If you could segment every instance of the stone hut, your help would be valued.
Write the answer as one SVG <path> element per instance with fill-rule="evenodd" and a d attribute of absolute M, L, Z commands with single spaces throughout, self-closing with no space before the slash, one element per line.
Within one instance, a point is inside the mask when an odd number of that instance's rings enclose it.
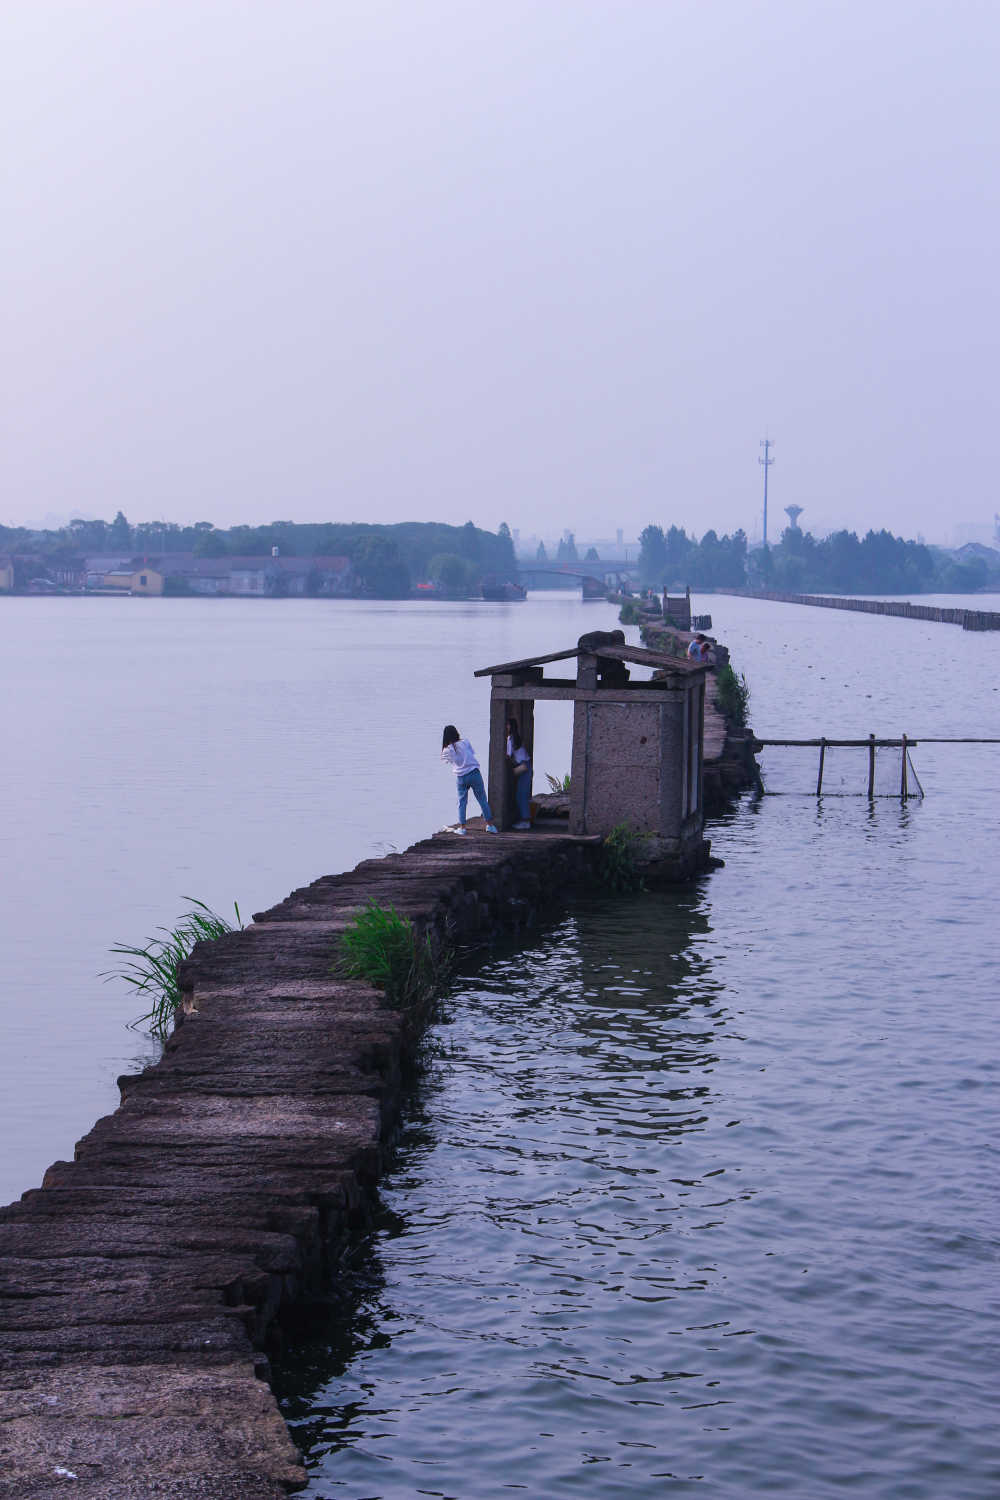
<path fill-rule="evenodd" d="M 703 838 L 702 774 L 706 665 L 664 652 L 628 646 L 622 631 L 584 634 L 574 648 L 480 669 L 475 675 L 491 677 L 489 799 L 499 827 L 508 829 L 515 819 L 513 778 L 505 757 L 506 721 L 516 719 L 525 747 L 533 749 L 534 703 L 543 699 L 573 703 L 573 740 L 569 805 L 569 832 L 604 835 L 621 823 L 654 838 L 657 856 L 694 869 L 703 865 L 709 849 Z M 545 676 L 544 667 L 575 660 L 575 677 Z M 629 667 L 653 669 L 653 677 L 633 681 Z"/>

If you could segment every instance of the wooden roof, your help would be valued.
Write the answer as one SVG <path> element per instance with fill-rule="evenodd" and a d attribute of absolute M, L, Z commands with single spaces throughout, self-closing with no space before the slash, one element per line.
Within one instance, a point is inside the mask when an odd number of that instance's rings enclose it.
<path fill-rule="evenodd" d="M 553 662 L 567 660 L 587 655 L 686 674 L 707 671 L 707 664 L 640 647 L 616 646 L 600 646 L 588 649 L 577 646 L 569 649 L 478 669 L 473 675 L 480 677 L 515 672 Z"/>

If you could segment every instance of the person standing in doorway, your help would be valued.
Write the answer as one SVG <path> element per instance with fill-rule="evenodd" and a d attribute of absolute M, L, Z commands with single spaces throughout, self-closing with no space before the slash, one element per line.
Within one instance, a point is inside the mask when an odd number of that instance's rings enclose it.
<path fill-rule="evenodd" d="M 518 726 L 514 719 L 509 719 L 507 723 L 506 754 L 514 780 L 514 787 L 518 819 L 513 826 L 516 831 L 530 831 L 531 823 L 531 813 L 530 809 L 532 774 L 531 759 L 522 742 Z"/>
<path fill-rule="evenodd" d="M 451 765 L 457 780 L 459 825 L 451 831 L 461 835 L 467 835 L 466 816 L 468 796 L 471 789 L 482 811 L 488 833 L 497 834 L 498 830 L 494 824 L 478 760 L 469 741 L 461 737 L 456 727 L 449 724 L 444 727 L 442 742 L 441 758 Z"/>

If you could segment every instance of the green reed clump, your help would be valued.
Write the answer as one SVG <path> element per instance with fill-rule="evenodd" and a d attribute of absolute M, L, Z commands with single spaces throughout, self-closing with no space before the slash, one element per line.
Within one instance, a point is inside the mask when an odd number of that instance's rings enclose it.
<path fill-rule="evenodd" d="M 234 903 L 235 925 L 196 898 L 184 897 L 191 905 L 171 928 L 161 926 L 155 930 L 162 935 L 149 938 L 145 945 L 116 944 L 108 951 L 129 961 L 101 976 L 107 979 L 118 978 L 133 986 L 152 1007 L 130 1024 L 136 1027 L 148 1022 L 150 1031 L 160 1040 L 165 1039 L 181 1002 L 181 993 L 177 976 L 178 965 L 190 955 L 197 942 L 214 939 L 243 927 L 238 904 Z"/>
<path fill-rule="evenodd" d="M 598 877 L 601 883 L 612 891 L 619 894 L 633 893 L 645 889 L 641 866 L 640 853 L 647 836 L 636 832 L 624 822 L 615 826 L 605 837 L 602 843 Z"/>
<path fill-rule="evenodd" d="M 627 598 L 622 601 L 619 613 L 619 622 L 623 625 L 636 625 L 641 623 L 644 617 L 637 600 Z"/>
<path fill-rule="evenodd" d="M 438 992 L 447 981 L 450 962 L 447 952 L 434 950 L 429 934 L 419 939 L 413 923 L 390 906 L 384 907 L 371 900 L 340 937 L 335 971 L 344 977 L 362 979 L 383 990 L 391 1004 L 401 1006 L 417 1003 Z"/>
<path fill-rule="evenodd" d="M 729 722 L 741 728 L 746 726 L 749 714 L 750 690 L 745 674 L 737 675 L 729 663 L 717 668 L 716 679 L 715 701 L 720 710 Z"/>
<path fill-rule="evenodd" d="M 559 794 L 566 794 L 570 792 L 571 788 L 571 777 L 570 773 L 566 773 L 561 777 L 554 776 L 550 773 L 546 773 L 546 780 L 552 793 Z"/>

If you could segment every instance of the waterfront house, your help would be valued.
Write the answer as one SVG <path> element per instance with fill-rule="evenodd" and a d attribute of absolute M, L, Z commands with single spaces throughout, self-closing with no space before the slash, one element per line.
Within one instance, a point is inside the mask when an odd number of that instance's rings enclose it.
<path fill-rule="evenodd" d="M 107 590 L 116 590 L 127 594 L 130 590 L 132 574 L 130 569 L 115 569 L 102 575 L 96 575 L 98 579 L 96 587 Z"/>
<path fill-rule="evenodd" d="M 84 581 L 87 588 L 157 595 L 173 591 L 215 596 L 254 597 L 293 596 L 345 596 L 350 593 L 353 577 L 349 558 L 337 556 L 289 557 L 266 555 L 198 556 L 187 551 L 144 558 L 87 557 L 84 567 Z"/>
<path fill-rule="evenodd" d="M 242 597 L 305 596 L 345 596 L 351 591 L 352 573 L 349 558 L 336 556 L 298 557 L 239 555 L 204 558 L 184 553 L 157 559 L 157 565 L 167 576 L 182 580 L 192 592 Z"/>
<path fill-rule="evenodd" d="M 132 593 L 153 596 L 163 595 L 164 589 L 164 578 L 161 572 L 144 564 L 141 568 L 135 569 L 131 589 Z"/>
<path fill-rule="evenodd" d="M 83 561 L 80 580 L 85 589 L 98 590 L 106 587 L 120 589 L 124 592 L 130 587 L 124 580 L 125 576 L 131 577 L 137 565 L 142 562 L 142 558 L 133 558 L 119 554 L 86 555 Z M 115 581 L 106 584 L 105 580 L 113 575 Z"/>
<path fill-rule="evenodd" d="M 575 647 L 480 669 L 475 676 L 491 678 L 489 801 L 500 829 L 510 828 L 515 819 L 513 777 L 505 754 L 507 721 L 514 719 L 529 755 L 533 752 L 535 702 L 542 700 L 563 701 L 572 706 L 574 724 L 569 799 L 569 831 L 573 834 L 606 836 L 622 825 L 657 841 L 660 851 L 686 875 L 705 860 L 703 779 L 706 664 L 626 644 L 623 631 L 597 632 L 581 635 Z M 573 677 L 545 676 L 544 666 L 572 662 Z M 651 672 L 650 678 L 634 680 L 629 670 L 637 666 Z"/>
<path fill-rule="evenodd" d="M 101 586 L 107 590 L 118 590 L 135 595 L 162 595 L 164 591 L 164 579 L 162 573 L 147 566 L 136 568 L 131 567 L 113 570 L 103 575 Z"/>
<path fill-rule="evenodd" d="M 228 569 L 228 593 L 235 596 L 256 597 L 283 595 L 295 597 L 310 596 L 344 596 L 350 592 L 352 574 L 349 558 L 334 556 L 299 557 L 272 556 L 261 557 L 239 556 L 215 560 L 225 563 Z"/>

